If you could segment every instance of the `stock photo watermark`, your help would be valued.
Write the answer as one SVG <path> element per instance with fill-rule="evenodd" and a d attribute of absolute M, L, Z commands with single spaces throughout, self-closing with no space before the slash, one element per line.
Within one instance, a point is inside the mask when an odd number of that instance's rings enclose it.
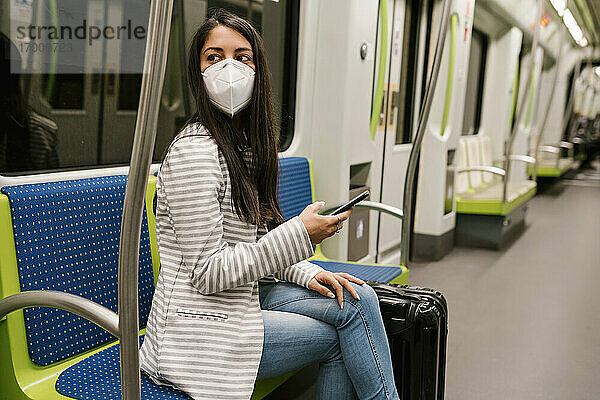
<path fill-rule="evenodd" d="M 10 38 L 14 45 L 11 52 L 11 58 L 20 65 L 19 72 L 38 73 L 86 73 L 110 70 L 125 73 L 142 73 L 143 59 L 147 34 L 148 2 L 140 0 L 124 0 L 111 3 L 113 7 L 106 7 L 104 2 L 63 0 L 54 1 L 44 0 L 11 0 L 10 17 L 11 21 Z"/>

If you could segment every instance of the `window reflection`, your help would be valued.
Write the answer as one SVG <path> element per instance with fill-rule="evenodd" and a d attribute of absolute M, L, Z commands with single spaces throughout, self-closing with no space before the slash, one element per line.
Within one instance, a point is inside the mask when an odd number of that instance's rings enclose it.
<path fill-rule="evenodd" d="M 2 84 L 6 94 L 1 101 L 0 174 L 31 173 L 60 168 L 72 169 L 127 164 L 130 158 L 140 93 L 145 39 L 87 39 L 25 38 L 18 36 L 17 27 L 81 26 L 116 27 L 120 26 L 147 29 L 150 0 L 34 0 L 20 3 L 18 8 L 11 2 L 0 2 L 0 12 L 11 17 L 0 22 L 0 30 L 3 34 Z M 272 2 L 250 0 L 176 0 L 174 6 L 166 73 L 160 107 L 156 145 L 153 157 L 155 162 L 159 161 L 166 147 L 193 111 L 194 105 L 186 84 L 187 50 L 196 28 L 202 24 L 211 8 L 224 8 L 250 20 L 263 35 L 271 69 L 275 111 L 282 127 L 281 146 L 284 150 L 291 140 L 295 94 L 297 39 L 299 0 Z M 46 51 L 58 47 L 60 51 Z M 36 51 L 27 48 L 36 45 Z"/>
<path fill-rule="evenodd" d="M 0 32 L 0 83 L 3 89 L 3 94 L 0 98 L 0 167 L 2 171 L 15 171 L 56 168 L 59 164 L 56 148 L 58 127 L 53 120 L 37 112 L 28 106 L 23 90 L 23 84 L 21 72 L 21 59 L 17 57 L 11 58 L 11 54 L 18 54 L 15 46 L 6 35 Z"/>

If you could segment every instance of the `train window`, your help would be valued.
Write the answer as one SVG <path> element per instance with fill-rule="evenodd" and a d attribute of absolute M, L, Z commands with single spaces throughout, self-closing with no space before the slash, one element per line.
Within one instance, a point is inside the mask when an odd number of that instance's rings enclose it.
<path fill-rule="evenodd" d="M 524 44 L 525 43 L 521 42 L 520 50 L 518 56 L 513 85 L 513 104 L 511 110 L 511 133 L 514 128 L 516 123 L 517 123 L 516 118 L 517 105 L 519 100 L 521 86 L 520 85 L 520 80 L 522 72 L 521 70 L 525 54 L 525 49 Z"/>
<path fill-rule="evenodd" d="M 396 127 L 396 144 L 410 143 L 412 141 L 414 108 L 415 104 L 416 86 L 418 75 L 418 49 L 421 15 L 424 6 L 429 8 L 431 1 L 407 0 L 404 21 L 404 30 L 402 47 L 401 70 L 400 84 L 398 97 L 399 101 L 399 108 L 398 119 Z"/>
<path fill-rule="evenodd" d="M 463 122 L 463 135 L 468 135 L 477 134 L 480 126 L 485 74 L 486 54 L 487 53 L 488 39 L 485 34 L 475 29 L 473 29 L 469 61 L 468 76 L 466 92 Z"/>
<path fill-rule="evenodd" d="M 0 76 L 8 101 L 0 102 L 0 121 L 4 128 L 0 136 L 0 174 L 18 175 L 68 169 L 76 169 L 128 164 L 130 157 L 139 100 L 150 2 L 146 0 L 32 0 L 20 2 L 0 2 L 0 15 L 7 15 L 0 22 Z M 299 0 L 264 1 L 258 0 L 175 0 L 166 72 L 157 127 L 158 131 L 153 160 L 159 162 L 166 147 L 192 113 L 193 99 L 186 87 L 187 50 L 194 32 L 205 19 L 211 8 L 224 8 L 251 21 L 263 36 L 270 66 L 275 110 L 281 127 L 280 146 L 284 151 L 292 141 L 295 103 L 297 43 L 299 15 Z M 94 38 L 96 27 L 111 37 Z"/>

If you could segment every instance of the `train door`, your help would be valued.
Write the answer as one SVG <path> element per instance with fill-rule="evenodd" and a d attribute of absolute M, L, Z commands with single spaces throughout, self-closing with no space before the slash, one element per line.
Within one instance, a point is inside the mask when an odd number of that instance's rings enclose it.
<path fill-rule="evenodd" d="M 377 127 L 377 135 L 383 138 L 377 162 L 381 167 L 379 179 L 380 185 L 379 201 L 402 209 L 405 176 L 417 120 L 422 94 L 422 78 L 428 55 L 425 50 L 431 31 L 433 1 L 403 0 L 388 0 L 388 24 L 391 28 L 388 32 L 387 48 L 388 60 L 385 71 L 386 79 L 382 104 Z M 386 215 L 378 215 L 377 247 L 379 256 L 377 261 L 385 263 L 400 263 L 400 232 L 397 219 Z"/>
<path fill-rule="evenodd" d="M 139 96 L 142 78 L 142 72 L 145 45 L 127 40 L 112 41 L 107 39 L 103 56 L 104 66 L 104 74 L 101 87 L 103 121 L 98 149 L 99 164 L 113 164 L 121 162 L 131 156 L 131 147 L 133 143 L 133 134 L 137 113 Z M 150 3 L 142 0 L 108 0 L 105 7 L 107 26 L 133 25 L 147 28 L 148 15 Z"/>
<path fill-rule="evenodd" d="M 108 42 L 105 61 L 104 100 L 104 119 L 100 158 L 102 164 L 120 163 L 130 157 L 134 129 L 138 106 L 142 75 L 142 62 L 144 58 L 144 47 L 124 40 L 117 42 Z M 174 135 L 182 127 L 190 113 L 190 96 L 185 90 L 186 49 L 193 36 L 193 31 L 186 31 L 186 27 L 197 28 L 197 24 L 204 22 L 206 10 L 206 2 L 192 2 L 181 0 L 176 0 L 173 9 L 168 55 L 164 86 L 161 96 L 157 136 L 153 159 L 158 160 Z M 109 25 L 115 26 L 129 24 L 143 27 L 147 22 L 150 3 L 145 0 L 109 0 L 107 9 Z M 132 59 L 140 63 L 132 65 Z M 203 11 L 200 16 L 197 11 Z"/>
<path fill-rule="evenodd" d="M 117 41 L 107 40 L 103 54 L 104 72 L 101 88 L 103 122 L 100 128 L 101 132 L 99 139 L 98 154 L 99 164 L 111 164 L 120 163 L 130 157 L 137 113 L 141 83 L 145 45 L 127 40 L 121 40 Z M 149 15 L 149 2 L 142 0 L 108 0 L 105 4 L 107 26 L 124 26 L 128 25 L 145 28 L 147 33 L 147 23 Z"/>
<path fill-rule="evenodd" d="M 81 2 L 80 7 L 93 8 L 94 25 L 112 28 L 126 27 L 129 31 L 121 30 L 122 37 L 118 40 L 105 40 L 88 49 L 84 54 L 92 60 L 91 74 L 79 76 L 90 77 L 89 83 L 83 87 L 88 107 L 93 108 L 94 112 L 89 114 L 88 126 L 73 124 L 72 115 L 64 115 L 64 112 L 53 112 L 54 115 L 70 118 L 70 132 L 64 132 L 60 137 L 79 137 L 82 133 L 95 138 L 96 147 L 87 154 L 86 162 L 107 165 L 124 163 L 130 157 L 138 107 L 150 2 L 143 0 L 93 0 L 89 2 Z M 185 54 L 182 29 L 185 23 L 182 10 L 183 0 L 177 1 L 173 13 L 172 31 L 170 36 L 169 53 L 165 85 L 161 98 L 161 108 L 159 116 L 159 129 L 162 134 L 157 136 L 157 143 L 154 159 L 158 159 L 166 146 L 185 120 L 186 110 L 184 106 L 189 99 L 183 95 L 184 83 L 182 77 L 186 76 L 181 69 L 184 65 L 183 54 Z"/>

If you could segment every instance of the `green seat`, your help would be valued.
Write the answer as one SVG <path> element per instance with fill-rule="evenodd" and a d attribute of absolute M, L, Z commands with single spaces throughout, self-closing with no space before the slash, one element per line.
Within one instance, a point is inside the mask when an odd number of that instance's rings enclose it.
<path fill-rule="evenodd" d="M 29 352 L 24 310 L 19 310 L 8 315 L 0 321 L 0 351 L 2 355 L 0 369 L 0 398 L 13 399 L 69 399 L 56 391 L 55 385 L 59 375 L 69 367 L 90 356 L 114 345 L 117 341 L 111 340 L 93 349 L 80 351 L 74 350 L 76 354 L 67 358 L 41 365 L 32 361 Z M 21 292 L 21 288 L 13 228 L 13 221 L 9 199 L 6 195 L 2 194 L 0 198 L 0 239 L 2 244 L 0 248 L 0 299 Z M 154 221 L 147 218 L 151 236 L 154 231 Z M 157 263 L 152 259 L 153 269 L 157 268 Z"/>
<path fill-rule="evenodd" d="M 536 176 L 544 178 L 557 178 L 562 176 L 571 169 L 573 162 L 570 158 L 560 158 L 557 166 L 556 160 L 543 160 L 537 165 L 536 170 Z M 532 176 L 533 171 L 533 167 L 528 167 L 527 173 Z"/>
<path fill-rule="evenodd" d="M 535 195 L 536 191 L 536 184 L 532 181 L 523 181 L 519 182 L 510 183 L 507 192 L 507 201 L 503 203 L 502 198 L 503 185 L 498 183 L 485 187 L 478 188 L 479 190 L 462 193 L 456 196 L 456 212 L 463 214 L 507 215 L 512 211 Z"/>
<path fill-rule="evenodd" d="M 503 179 L 507 171 L 493 166 L 489 138 L 484 136 L 472 136 L 459 138 L 456 186 L 456 211 L 455 244 L 473 247 L 483 247 L 499 249 L 510 243 L 524 231 L 527 202 L 535 195 L 537 188 L 536 182 L 531 180 L 508 182 L 505 200 L 504 195 L 505 185 Z M 533 158 L 520 155 L 509 156 L 510 163 L 516 161 L 529 163 L 536 162 Z"/>
<path fill-rule="evenodd" d="M 507 190 L 506 202 L 503 201 L 503 194 L 504 186 L 502 182 L 494 178 L 493 174 L 484 170 L 477 170 L 476 167 L 492 167 L 489 137 L 473 137 L 463 137 L 459 138 L 458 170 L 468 171 L 458 174 L 456 188 L 456 213 L 461 214 L 480 214 L 505 216 L 535 195 L 537 186 L 534 181 L 528 180 L 517 182 L 509 182 Z M 468 170 L 474 166 L 475 170 Z M 498 172 L 504 172 L 498 169 Z"/>

